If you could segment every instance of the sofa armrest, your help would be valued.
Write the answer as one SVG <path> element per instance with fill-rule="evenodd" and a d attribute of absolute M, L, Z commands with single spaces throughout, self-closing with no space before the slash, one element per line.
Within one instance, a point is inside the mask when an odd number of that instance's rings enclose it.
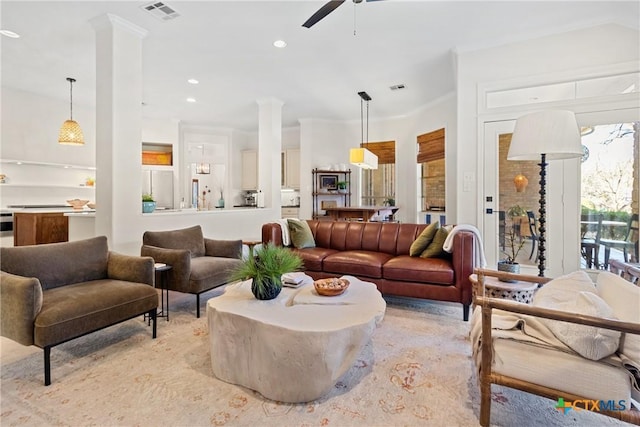
<path fill-rule="evenodd" d="M 267 223 L 262 226 L 262 244 L 272 243 L 277 246 L 283 246 L 282 237 L 282 229 L 280 223 Z"/>
<path fill-rule="evenodd" d="M 113 251 L 109 251 L 107 270 L 107 276 L 111 279 L 134 282 L 147 284 L 153 286 L 154 284 L 154 258 L 147 256 L 141 257 L 121 254 Z"/>
<path fill-rule="evenodd" d="M 3 271 L 0 274 L 0 329 L 1 335 L 17 342 L 23 345 L 34 345 L 34 322 L 36 317 L 42 308 L 43 298 L 43 293 L 41 285 L 38 278 L 17 276 Z"/>
<path fill-rule="evenodd" d="M 165 263 L 173 267 L 172 268 L 169 273 L 170 281 L 174 284 L 176 289 L 184 289 L 188 288 L 188 284 L 191 271 L 191 254 L 189 250 L 183 249 L 170 249 L 147 245 L 143 245 L 141 249 L 141 256 L 151 256 L 155 262 Z"/>
<path fill-rule="evenodd" d="M 472 232 L 466 231 L 459 231 L 454 237 L 452 255 L 452 262 L 455 275 L 455 284 L 456 288 L 460 289 L 461 295 L 461 303 L 465 305 L 471 304 L 472 300 L 472 286 L 469 277 L 473 272 L 476 257 L 475 250 L 475 236 Z"/>
<path fill-rule="evenodd" d="M 205 246 L 205 256 L 209 256 L 229 258 L 241 259 L 242 255 L 242 240 L 221 240 L 204 238 Z"/>

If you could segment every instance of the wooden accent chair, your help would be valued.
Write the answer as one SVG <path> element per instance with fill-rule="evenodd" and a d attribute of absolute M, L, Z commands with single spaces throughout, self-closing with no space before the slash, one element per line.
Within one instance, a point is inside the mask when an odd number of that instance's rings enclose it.
<path fill-rule="evenodd" d="M 624 278 L 627 280 L 640 286 L 640 263 L 629 263 L 621 261 L 622 260 L 612 259 L 610 262 L 609 267 L 611 272 Z"/>
<path fill-rule="evenodd" d="M 577 389 L 581 392 L 585 391 L 577 384 L 570 384 L 572 376 L 580 381 L 591 373 L 593 379 L 591 388 L 600 386 L 599 378 L 607 378 L 607 382 L 618 382 L 615 387 L 618 393 L 623 393 L 626 386 L 631 394 L 631 381 L 626 370 L 566 352 L 537 346 L 521 341 L 496 338 L 492 335 L 499 331 L 491 327 L 495 315 L 509 314 L 535 316 L 536 319 L 544 318 L 618 331 L 626 334 L 629 342 L 629 334 L 640 335 L 640 322 L 632 322 L 585 315 L 534 306 L 512 301 L 483 297 L 480 291 L 475 300 L 477 305 L 471 321 L 471 333 L 476 365 L 480 370 L 479 378 L 481 395 L 480 422 L 482 426 L 490 426 L 491 396 L 491 385 L 496 384 L 538 395 L 557 401 L 561 397 L 566 401 L 611 399 L 607 396 L 584 396 L 568 390 Z M 486 276 L 539 283 L 540 287 L 552 279 L 532 276 L 476 269 L 479 285 L 481 291 Z M 630 409 L 630 397 L 625 410 L 608 410 L 613 408 L 599 408 L 599 413 L 635 424 L 640 425 L 640 411 Z M 640 298 L 640 288 L 636 294 L 636 286 L 627 287 L 622 279 L 616 277 L 607 272 L 601 273 L 623 282 L 624 291 L 631 300 Z M 546 366 L 553 361 L 553 368 L 537 374 L 533 371 L 522 374 L 530 367 Z M 554 357 L 542 360 L 546 355 L 543 351 L 552 352 Z M 633 308 L 629 311 L 632 317 L 639 317 Z M 509 342 L 499 347 L 497 341 Z M 479 339 L 474 338 L 474 330 L 476 337 L 480 330 Z M 494 349 L 497 354 L 494 359 Z M 500 309 L 500 313 L 493 312 Z"/>

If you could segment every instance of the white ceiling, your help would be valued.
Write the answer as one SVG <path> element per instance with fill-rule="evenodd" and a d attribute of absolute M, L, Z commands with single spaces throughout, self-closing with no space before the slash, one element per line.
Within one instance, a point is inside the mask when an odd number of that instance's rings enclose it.
<path fill-rule="evenodd" d="M 257 128 L 257 98 L 276 97 L 283 101 L 283 126 L 297 126 L 298 119 L 359 120 L 360 114 L 358 91 L 367 91 L 371 98 L 370 118 L 401 116 L 455 90 L 454 50 L 470 50 L 610 22 L 638 29 L 640 20 L 640 2 L 585 1 L 551 2 L 497 1 L 382 1 L 354 4 L 349 0 L 309 30 L 300 26 L 326 1 L 165 1 L 182 16 L 165 22 L 153 17 L 139 7 L 149 2 L 127 1 L 92 1 L 40 2 L 20 0 L 0 2 L 1 28 L 20 33 L 20 39 L 2 38 L 2 85 L 68 101 L 69 90 L 65 77 L 74 77 L 74 104 L 76 108 L 95 105 L 95 36 L 89 20 L 105 13 L 115 14 L 149 31 L 143 42 L 143 115 L 147 117 L 177 119 L 189 123 L 228 127 L 250 131 Z M 286 49 L 276 49 L 272 44 L 277 38 L 288 42 Z M 391 91 L 389 86 L 405 83 L 405 90 Z M 187 83 L 188 78 L 196 78 L 201 82 L 196 87 Z M 186 97 L 196 97 L 197 103 L 186 103 Z"/>

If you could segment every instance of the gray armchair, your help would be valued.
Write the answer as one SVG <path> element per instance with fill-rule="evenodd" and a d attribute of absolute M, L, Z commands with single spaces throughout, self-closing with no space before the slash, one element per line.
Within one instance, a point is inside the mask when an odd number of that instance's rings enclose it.
<path fill-rule="evenodd" d="M 204 238 L 200 225 L 188 228 L 168 231 L 148 231 L 144 233 L 141 255 L 154 257 L 155 262 L 161 262 L 173 267 L 168 273 L 167 287 L 171 290 L 196 295 L 196 315 L 200 318 L 200 294 L 227 283 L 229 279 L 230 272 L 241 263 L 242 249 L 242 240 L 217 240 Z"/>
<path fill-rule="evenodd" d="M 44 381 L 46 386 L 51 384 L 50 353 L 52 347 L 70 340 L 147 313 L 153 321 L 152 337 L 156 338 L 156 311 L 158 304 L 158 295 L 153 286 L 153 262 L 152 258 L 124 255 L 109 251 L 106 236 L 83 240 L 70 242 L 14 247 L 0 248 L 1 265 L 0 280 L 0 330 L 2 335 L 24 345 L 34 345 L 44 350 Z"/>

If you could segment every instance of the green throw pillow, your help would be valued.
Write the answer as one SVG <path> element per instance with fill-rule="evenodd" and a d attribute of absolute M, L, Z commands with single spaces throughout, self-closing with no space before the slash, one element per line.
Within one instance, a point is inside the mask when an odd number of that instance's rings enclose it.
<path fill-rule="evenodd" d="M 315 247 L 315 241 L 313 235 L 307 222 L 303 220 L 291 219 L 287 219 L 290 234 L 290 238 L 292 243 L 294 247 L 298 249 Z"/>
<path fill-rule="evenodd" d="M 425 258 L 431 258 L 443 256 L 445 252 L 443 248 L 444 243 L 449 233 L 445 228 L 439 228 L 430 244 L 427 247 L 421 254 L 420 257 Z"/>
<path fill-rule="evenodd" d="M 437 232 L 440 227 L 440 222 L 434 222 L 427 226 L 422 232 L 415 240 L 412 244 L 409 251 L 409 256 L 419 256 L 429 245 L 432 241 Z"/>

